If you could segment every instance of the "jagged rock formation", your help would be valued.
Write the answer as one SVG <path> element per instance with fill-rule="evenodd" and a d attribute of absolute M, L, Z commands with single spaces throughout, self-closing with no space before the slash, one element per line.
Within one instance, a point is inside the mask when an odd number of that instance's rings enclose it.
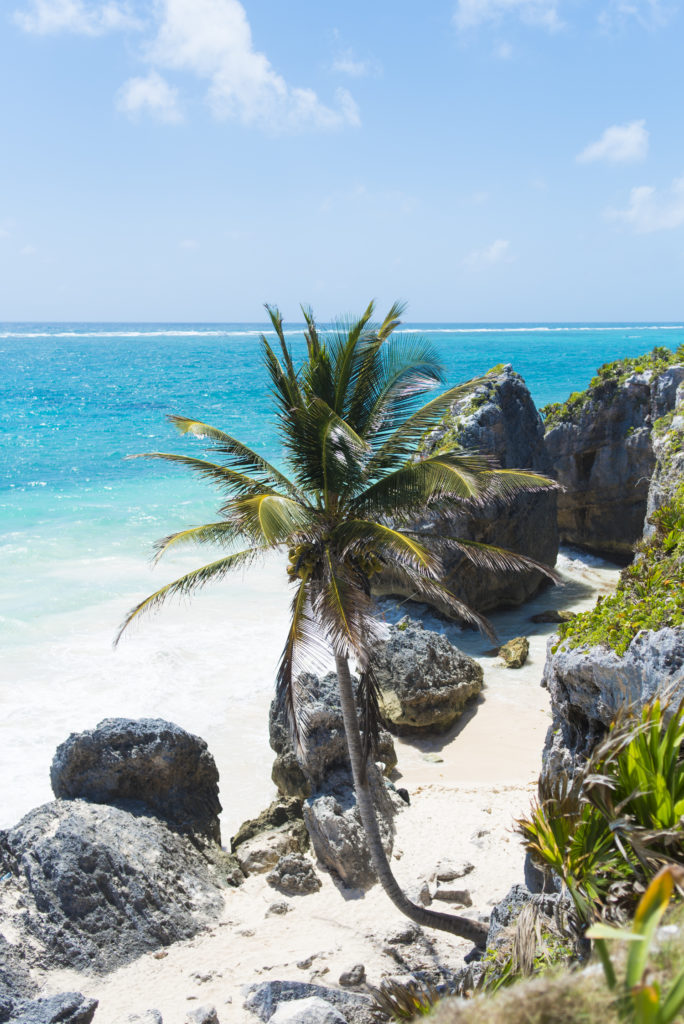
<path fill-rule="evenodd" d="M 374 654 L 374 669 L 381 693 L 380 709 L 388 728 L 398 734 L 444 732 L 461 716 L 467 703 L 481 691 L 483 683 L 483 670 L 475 660 L 463 654 L 443 635 L 424 628 L 421 622 L 405 618 L 396 626 L 388 626 L 388 639 Z"/>
<path fill-rule="evenodd" d="M 376 1024 L 378 1017 L 377 1010 L 371 998 L 367 995 L 324 986 L 296 981 L 284 981 L 274 980 L 252 985 L 249 989 L 243 1006 L 262 1021 L 270 1021 L 279 1006 L 317 998 L 335 1007 L 349 1024 Z"/>
<path fill-rule="evenodd" d="M 271 705 L 269 717 L 269 735 L 271 747 L 277 754 L 272 771 L 272 778 L 282 795 L 304 798 L 322 785 L 329 774 L 339 768 L 348 768 L 349 763 L 336 675 L 332 672 L 321 678 L 311 673 L 304 673 L 298 681 L 303 704 L 306 709 L 306 736 L 302 737 L 303 747 L 298 758 L 295 753 L 285 710 L 274 700 Z M 378 756 L 387 775 L 398 763 L 392 738 L 386 730 L 380 730 Z"/>
<path fill-rule="evenodd" d="M 630 704 L 639 707 L 659 693 L 670 692 L 675 701 L 684 697 L 684 627 L 639 632 L 622 656 L 605 646 L 567 648 L 563 643 L 554 653 L 551 648 L 558 637 L 552 637 L 549 641 L 542 685 L 547 686 L 551 697 L 552 723 L 548 731 L 543 758 L 543 772 L 552 775 L 561 770 L 573 771 L 576 764 L 581 763 L 605 733 L 618 712 Z"/>
<path fill-rule="evenodd" d="M 57 748 L 51 767 L 51 782 L 56 798 L 80 798 L 102 804 L 125 806 L 131 803 L 141 804 L 150 812 L 161 816 L 178 830 L 206 836 L 220 844 L 218 770 L 204 740 L 171 723 L 158 719 L 105 719 L 95 729 L 72 735 Z"/>
<path fill-rule="evenodd" d="M 635 543 L 642 535 L 646 513 L 649 484 L 656 462 L 651 433 L 653 422 L 674 408 L 677 388 L 684 378 L 684 365 L 670 366 L 660 372 L 655 368 L 631 373 L 623 379 L 619 364 L 611 364 L 601 370 L 588 392 L 575 395 L 563 406 L 549 407 L 543 451 L 535 463 L 537 468 L 558 480 L 563 489 L 558 498 L 558 523 L 561 542 L 570 543 L 616 560 L 628 561 L 632 556 Z"/>
<path fill-rule="evenodd" d="M 86 999 L 81 993 L 69 992 L 63 994 L 31 1000 L 19 1001 L 14 1003 L 9 1017 L 0 1016 L 0 1020 L 9 1024 L 91 1024 L 99 1001 L 92 999 Z"/>
<path fill-rule="evenodd" d="M 455 440 L 464 447 L 495 456 L 502 468 L 532 469 L 542 460 L 544 425 L 522 377 L 509 364 L 491 370 L 472 396 L 456 402 L 441 424 L 426 439 L 425 452 L 435 451 L 447 442 Z M 555 564 L 558 550 L 558 534 L 556 522 L 556 491 L 547 491 L 531 494 L 521 494 L 508 504 L 495 499 L 479 510 L 454 515 L 447 531 L 461 537 L 495 545 L 535 559 L 551 567 Z M 546 582 L 546 577 L 536 571 L 516 573 L 491 572 L 475 566 L 461 554 L 448 557 L 446 583 L 455 595 L 477 610 L 486 611 L 502 606 L 517 606 L 536 594 Z M 383 574 L 373 580 L 376 593 L 410 597 L 397 580 Z M 447 615 L 449 610 L 437 603 L 435 607 Z M 428 528 L 427 520 L 418 525 Z"/>
<path fill-rule="evenodd" d="M 231 840 L 231 850 L 236 856 L 242 870 L 246 875 L 265 872 L 275 867 L 280 858 L 288 854 L 301 853 L 309 846 L 309 837 L 303 820 L 301 800 L 294 798 L 277 799 L 256 818 L 244 822 Z"/>
<path fill-rule="evenodd" d="M 684 383 L 680 383 L 677 389 L 674 405 L 670 412 L 655 421 L 652 433 L 652 441 L 655 460 L 655 466 L 648 489 L 646 520 L 643 536 L 648 539 L 653 536 L 654 528 L 649 519 L 652 513 L 672 499 L 678 486 L 684 481 Z"/>

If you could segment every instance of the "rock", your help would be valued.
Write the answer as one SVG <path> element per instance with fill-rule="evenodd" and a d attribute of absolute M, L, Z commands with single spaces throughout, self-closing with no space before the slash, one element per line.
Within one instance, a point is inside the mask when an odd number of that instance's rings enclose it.
<path fill-rule="evenodd" d="M 280 858 L 290 853 L 302 853 L 309 846 L 309 838 L 303 819 L 301 801 L 295 798 L 285 798 L 276 800 L 257 817 L 244 822 L 231 840 L 231 848 L 245 874 L 261 873 L 274 867 Z"/>
<path fill-rule="evenodd" d="M 563 906 L 569 898 L 558 893 L 532 894 L 523 883 L 513 885 L 507 895 L 492 908 L 486 945 L 487 949 L 498 946 L 502 939 L 504 930 L 513 927 L 523 908 L 530 903 L 535 903 L 542 914 L 549 918 L 553 918 L 554 914 L 559 906 Z"/>
<path fill-rule="evenodd" d="M 655 466 L 648 490 L 644 538 L 649 539 L 656 531 L 649 519 L 657 509 L 671 501 L 677 489 L 684 478 L 684 382 L 677 389 L 674 409 L 669 417 L 655 422 L 652 434 L 652 440 L 655 459 Z"/>
<path fill-rule="evenodd" d="M 51 783 L 56 798 L 81 798 L 95 803 L 123 805 L 140 802 L 151 813 L 160 815 L 177 829 L 206 836 L 220 844 L 218 773 L 214 760 L 203 740 L 188 733 L 178 726 L 160 719 L 104 719 L 94 730 L 72 735 L 57 748 L 51 767 Z"/>
<path fill-rule="evenodd" d="M 455 440 L 462 446 L 494 457 L 504 469 L 532 469 L 543 455 L 544 425 L 522 377 L 507 365 L 492 369 L 473 395 L 456 402 L 438 427 L 428 435 L 425 445 L 426 455 Z M 440 529 L 443 533 L 494 545 L 531 557 L 548 566 L 555 565 L 558 549 L 555 489 L 541 492 L 519 494 L 510 504 L 494 498 L 476 510 L 455 513 Z M 473 608 L 485 612 L 501 606 L 518 606 L 548 584 L 547 578 L 536 570 L 508 573 L 487 570 L 475 565 L 462 554 L 454 553 L 445 557 L 446 575 L 444 582 L 457 597 Z M 412 597 L 411 593 L 400 580 L 381 573 L 373 582 L 375 593 Z M 433 606 L 450 619 L 454 615 L 437 598 Z M 427 516 L 416 524 L 418 529 L 433 529 Z"/>
<path fill-rule="evenodd" d="M 219 1024 L 219 1020 L 216 1009 L 213 1007 L 201 1007 L 187 1014 L 186 1019 L 186 1024 Z"/>
<path fill-rule="evenodd" d="M 655 466 L 651 430 L 653 421 L 674 407 L 677 385 L 684 377 L 684 366 L 672 366 L 659 375 L 650 370 L 633 374 L 621 382 L 618 376 L 606 378 L 588 390 L 584 401 L 577 404 L 577 411 L 570 410 L 562 421 L 551 424 L 546 432 L 542 457 L 536 463 L 537 467 L 557 479 L 564 489 L 558 496 L 558 522 L 561 542 L 569 543 L 619 561 L 631 560 L 635 543 L 642 536 L 650 480 Z"/>
<path fill-rule="evenodd" d="M 365 889 L 377 881 L 370 857 L 370 853 L 356 804 L 356 800 L 350 776 L 344 772 L 337 772 L 329 777 L 324 791 L 315 793 L 303 803 L 304 818 L 314 850 L 320 862 L 348 887 Z M 369 775 L 373 789 L 374 801 L 384 848 L 389 857 L 392 849 L 394 833 L 393 822 L 394 806 L 380 774 L 373 766 L 369 766 Z"/>
<path fill-rule="evenodd" d="M 18 1003 L 13 1008 L 12 1016 L 7 1019 L 7 1024 L 91 1024 L 99 1001 L 92 999 L 86 999 L 81 993 L 71 992 L 62 994 Z"/>
<path fill-rule="evenodd" d="M 347 1024 L 376 1024 L 377 1020 L 373 1002 L 368 996 L 344 990 L 336 989 L 309 983 L 273 980 L 250 986 L 243 1007 L 265 1021 L 270 1021 L 279 1006 L 313 997 L 317 997 L 335 1007 L 342 1015 Z"/>
<path fill-rule="evenodd" d="M 475 867 L 472 863 L 467 861 L 459 863 L 453 863 L 449 861 L 442 861 L 437 866 L 432 877 L 439 882 L 450 882 L 465 877 L 473 871 Z"/>
<path fill-rule="evenodd" d="M 562 623 L 570 621 L 575 617 L 577 613 L 565 610 L 549 609 L 535 614 L 530 617 L 530 621 L 534 623 Z"/>
<path fill-rule="evenodd" d="M 459 905 L 463 907 L 468 907 L 472 906 L 472 898 L 469 890 L 465 889 L 457 889 L 445 884 L 439 884 L 435 890 L 433 897 L 434 899 Z"/>
<path fill-rule="evenodd" d="M 380 691 L 380 709 L 388 728 L 399 734 L 442 732 L 449 729 L 461 715 L 468 701 L 479 693 L 483 684 L 483 671 L 478 663 L 458 650 L 444 635 L 425 629 L 420 622 L 406 618 L 396 626 L 388 626 L 388 639 L 374 652 L 374 668 Z"/>
<path fill-rule="evenodd" d="M 563 770 L 573 771 L 576 763 L 583 761 L 606 731 L 620 709 L 630 704 L 638 709 L 658 693 L 671 692 L 673 701 L 677 702 L 684 697 L 684 627 L 639 632 L 622 657 L 606 647 L 580 647 L 569 649 L 562 643 L 555 653 L 550 649 L 557 638 L 550 638 L 544 672 L 544 680 L 551 698 L 552 722 L 547 735 L 543 759 L 543 774 L 554 773 Z"/>
<path fill-rule="evenodd" d="M 526 662 L 529 652 L 529 642 L 526 637 L 517 637 L 504 644 L 499 650 L 499 655 L 504 661 L 507 667 L 513 669 L 521 668 Z"/>
<path fill-rule="evenodd" d="M 59 800 L 29 812 L 12 830 L 0 832 L 0 866 L 12 875 L 11 881 L 0 888 L 0 919 L 15 931 L 43 967 L 62 967 L 99 973 L 111 970 L 149 951 L 193 936 L 218 916 L 223 907 L 224 882 L 217 864 L 222 851 L 206 856 L 188 837 L 170 829 L 154 817 L 78 800 Z"/>
<path fill-rule="evenodd" d="M 22 948 L 10 943 L 0 933 L 0 1022 L 6 1022 L 10 1017 L 14 1004 L 33 997 L 38 989 L 37 983 L 32 980 L 25 952 Z"/>
<path fill-rule="evenodd" d="M 434 752 L 428 752 L 421 755 L 422 760 L 431 763 L 444 763 L 444 758 L 440 755 Z"/>
<path fill-rule="evenodd" d="M 298 683 L 307 714 L 307 734 L 304 740 L 304 749 L 298 759 L 294 752 L 285 710 L 274 700 L 271 705 L 269 720 L 269 735 L 271 747 L 277 755 L 271 776 L 281 793 L 301 798 L 308 796 L 324 782 L 329 773 L 340 768 L 350 768 L 342 717 L 336 673 L 330 673 L 321 678 L 311 673 L 304 673 L 299 678 Z M 384 729 L 380 731 L 378 757 L 383 762 L 385 774 L 389 774 L 398 763 L 392 738 Z"/>
<path fill-rule="evenodd" d="M 280 1003 L 270 1020 L 275 1024 L 346 1024 L 346 1018 L 329 1002 L 317 996 Z"/>
<path fill-rule="evenodd" d="M 162 1014 L 157 1009 L 151 1009 L 139 1014 L 134 1014 L 125 1018 L 125 1020 L 117 1021 L 116 1024 L 163 1024 Z"/>
<path fill-rule="evenodd" d="M 271 904 L 266 913 L 266 917 L 283 915 L 289 912 L 293 909 L 286 901 L 279 901 Z"/>
<path fill-rule="evenodd" d="M 365 981 L 366 977 L 365 966 L 362 964 L 356 964 L 348 971 L 343 972 L 339 978 L 339 984 L 344 987 L 356 987 L 362 985 Z"/>
<path fill-rule="evenodd" d="M 322 884 L 315 872 L 314 867 L 310 859 L 299 854 L 289 854 L 280 858 L 272 872 L 268 875 L 267 880 L 272 887 L 288 895 L 301 895 L 308 894 L 318 891 Z"/>

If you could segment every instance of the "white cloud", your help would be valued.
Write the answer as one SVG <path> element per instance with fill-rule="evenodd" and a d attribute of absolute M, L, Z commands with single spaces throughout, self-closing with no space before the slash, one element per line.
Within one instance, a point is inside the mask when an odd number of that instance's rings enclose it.
<path fill-rule="evenodd" d="M 137 29 L 141 27 L 140 21 L 133 15 L 128 6 L 111 0 L 103 3 L 87 3 L 83 0 L 32 0 L 27 10 L 15 12 L 14 21 L 25 31 L 38 34 L 48 34 L 58 32 L 69 32 L 93 36 L 101 35 L 110 31 Z"/>
<path fill-rule="evenodd" d="M 480 269 L 500 263 L 508 260 L 510 249 L 510 241 L 501 239 L 498 239 L 485 248 L 474 250 L 463 259 L 463 265 L 476 269 Z"/>
<path fill-rule="evenodd" d="M 598 140 L 589 145 L 577 155 L 576 160 L 580 163 L 586 163 L 598 161 L 619 162 L 633 162 L 642 160 L 647 156 L 649 141 L 649 134 L 646 129 L 644 119 L 621 125 L 614 125 L 606 129 Z"/>
<path fill-rule="evenodd" d="M 541 26 L 551 31 L 556 31 L 564 26 L 559 14 L 560 0 L 458 0 L 453 20 L 458 30 L 467 30 L 489 22 L 498 22 L 509 15 L 517 17 L 527 24 Z"/>
<path fill-rule="evenodd" d="M 172 70 L 188 71 L 209 82 L 207 97 L 214 114 L 218 119 L 235 119 L 247 124 L 256 123 L 274 130 L 298 129 L 303 127 L 330 128 L 359 124 L 359 114 L 354 100 L 345 89 L 336 90 L 337 107 L 332 108 L 322 104 L 313 89 L 292 87 L 274 69 L 266 56 L 254 49 L 250 27 L 243 5 L 237 0 L 158 0 L 161 17 L 157 36 L 148 49 L 148 57 L 155 66 Z"/>
<path fill-rule="evenodd" d="M 608 4 L 598 15 L 599 26 L 609 31 L 625 26 L 630 22 L 635 22 L 645 29 L 654 29 L 664 26 L 670 19 L 675 9 L 670 3 L 663 3 L 663 0 L 611 0 Z"/>
<path fill-rule="evenodd" d="M 662 230 L 671 230 L 684 225 L 684 176 L 673 181 L 669 189 L 660 191 L 651 186 L 640 186 L 631 190 L 627 208 L 623 210 L 607 210 L 608 219 L 618 220 L 628 224 L 638 233 L 649 233 Z"/>
<path fill-rule="evenodd" d="M 360 60 L 355 57 L 351 49 L 345 49 L 339 53 L 333 62 L 331 67 L 332 71 L 350 76 L 351 77 L 358 78 L 380 74 L 380 68 L 377 62 L 373 60 Z"/>
<path fill-rule="evenodd" d="M 183 120 L 178 103 L 178 91 L 169 85 L 167 81 L 155 71 L 151 71 L 146 77 L 135 77 L 128 80 L 119 92 L 116 105 L 118 109 L 134 118 L 141 113 L 148 113 L 166 123 L 176 123 Z"/>

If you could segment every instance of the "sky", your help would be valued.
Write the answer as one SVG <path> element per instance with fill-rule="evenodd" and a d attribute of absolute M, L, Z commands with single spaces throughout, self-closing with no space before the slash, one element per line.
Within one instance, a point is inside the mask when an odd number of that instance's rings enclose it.
<path fill-rule="evenodd" d="M 677 321 L 684 318 L 684 13 L 678 0 L 167 0 L 0 0 L 0 321 L 124 321 L 207 322 L 263 321 L 263 302 L 278 303 L 287 319 L 298 320 L 299 303 L 311 304 L 319 319 L 362 310 L 372 296 L 382 309 L 398 297 L 408 302 L 407 320 L 432 322 Z"/>

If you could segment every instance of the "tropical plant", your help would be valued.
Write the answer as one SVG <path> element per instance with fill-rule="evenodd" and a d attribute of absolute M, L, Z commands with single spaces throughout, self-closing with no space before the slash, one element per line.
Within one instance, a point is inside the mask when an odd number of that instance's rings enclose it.
<path fill-rule="evenodd" d="M 648 958 L 658 926 L 670 902 L 675 886 L 684 884 L 684 870 L 681 866 L 669 865 L 662 868 L 652 880 L 639 902 L 631 928 L 615 928 L 599 922 L 587 931 L 587 937 L 593 940 L 602 964 L 608 987 L 617 993 L 622 1016 L 639 1024 L 671 1024 L 684 1006 L 684 967 L 676 975 L 667 994 L 662 993 L 658 982 L 648 980 Z M 607 947 L 607 941 L 627 941 L 629 945 L 624 977 L 619 985 L 616 969 Z"/>
<path fill-rule="evenodd" d="M 279 310 L 266 306 L 281 354 L 262 335 L 261 344 L 275 402 L 281 440 L 292 474 L 291 478 L 236 439 L 210 425 L 177 416 L 169 417 L 181 432 L 207 439 L 220 461 L 206 461 L 183 455 L 152 452 L 144 456 L 181 464 L 215 483 L 227 495 L 217 522 L 180 531 L 158 542 L 157 557 L 185 543 L 242 546 L 162 587 L 131 610 L 122 628 L 174 595 L 186 595 L 273 549 L 287 549 L 293 594 L 291 623 L 277 674 L 277 696 L 288 715 L 295 740 L 300 744 L 306 733 L 306 713 L 297 681 L 303 669 L 317 662 L 322 650 L 334 655 L 357 804 L 377 876 L 395 905 L 416 922 L 481 941 L 484 927 L 465 918 L 430 911 L 407 900 L 394 878 L 382 845 L 367 768 L 376 741 L 379 716 L 378 695 L 370 653 L 381 638 L 381 628 L 372 611 L 371 580 L 376 573 L 388 567 L 419 599 L 438 600 L 455 615 L 491 634 L 489 623 L 450 592 L 443 580 L 442 553 L 457 549 L 478 566 L 505 571 L 534 568 L 553 578 L 553 572 L 530 558 L 451 535 L 449 527 L 455 504 L 472 507 L 493 498 L 508 499 L 521 491 L 545 489 L 556 485 L 536 474 L 498 468 L 490 457 L 455 447 L 419 458 L 421 440 L 456 399 L 470 391 L 476 381 L 450 389 L 421 406 L 425 392 L 443 383 L 443 373 L 431 344 L 412 335 L 393 335 L 403 308 L 395 303 L 381 324 L 372 324 L 373 302 L 359 319 L 338 325 L 332 332 L 319 332 L 310 309 L 303 309 L 308 357 L 297 370 L 286 342 Z M 348 659 L 352 658 L 360 672 L 361 729 L 357 715 Z M 439 536 L 433 541 L 414 526 L 417 515 L 429 515 Z"/>

